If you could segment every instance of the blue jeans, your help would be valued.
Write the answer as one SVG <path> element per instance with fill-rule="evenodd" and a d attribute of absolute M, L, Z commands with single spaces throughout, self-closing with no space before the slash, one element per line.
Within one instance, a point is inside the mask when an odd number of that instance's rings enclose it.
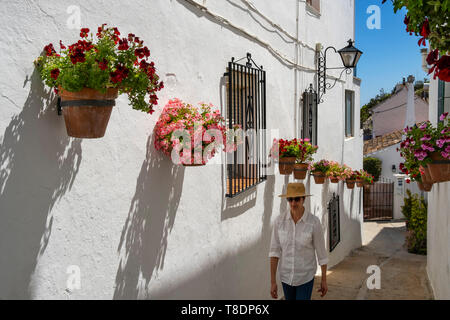
<path fill-rule="evenodd" d="M 311 281 L 299 286 L 291 286 L 284 283 L 282 283 L 284 293 L 286 301 L 287 300 L 311 300 L 312 290 L 313 290 L 314 278 Z"/>

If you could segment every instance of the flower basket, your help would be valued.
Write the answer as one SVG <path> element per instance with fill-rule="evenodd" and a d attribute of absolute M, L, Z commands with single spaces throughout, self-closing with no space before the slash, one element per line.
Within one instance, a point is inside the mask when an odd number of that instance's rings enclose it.
<path fill-rule="evenodd" d="M 323 184 L 325 183 L 326 175 L 324 173 L 316 172 L 312 174 L 314 175 L 313 176 L 316 184 Z"/>
<path fill-rule="evenodd" d="M 280 174 L 285 175 L 289 175 L 293 173 L 296 157 L 280 157 L 279 160 L 279 170 Z"/>
<path fill-rule="evenodd" d="M 296 163 L 294 166 L 293 173 L 294 171 L 294 178 L 300 180 L 301 180 L 305 179 L 308 171 L 308 164 L 304 163 Z"/>
<path fill-rule="evenodd" d="M 337 183 L 341 180 L 337 177 L 331 176 L 328 178 L 330 178 L 330 182 L 333 183 Z"/>
<path fill-rule="evenodd" d="M 109 88 L 105 93 L 89 88 L 85 88 L 78 92 L 71 92 L 60 88 L 59 93 L 61 100 L 62 111 L 66 126 L 67 134 L 72 137 L 81 138 L 100 138 L 104 136 L 109 120 L 115 100 L 118 96 L 118 88 Z"/>
<path fill-rule="evenodd" d="M 356 181 L 357 187 L 362 188 L 364 184 L 364 181 L 361 179 L 356 179 Z"/>
<path fill-rule="evenodd" d="M 221 115 L 219 110 L 213 110 L 214 106 L 211 104 L 199 103 L 199 108 L 175 98 L 168 101 L 163 110 L 154 128 L 154 134 L 155 138 L 154 143 L 155 149 L 162 152 L 171 159 L 174 164 L 180 164 L 186 167 L 204 166 L 219 150 L 223 146 L 223 151 L 228 152 L 233 152 L 237 150 L 237 146 L 242 143 L 242 131 L 239 125 L 235 125 L 232 129 L 227 129 L 223 123 L 224 119 Z"/>
<path fill-rule="evenodd" d="M 165 86 L 159 80 L 154 63 L 148 60 L 150 56 L 150 51 L 137 36 L 131 33 L 126 37 L 121 38 L 117 28 L 107 28 L 104 24 L 97 29 L 96 38 L 87 27 L 80 30 L 80 40 L 70 45 L 65 45 L 60 41 L 60 49 L 57 53 L 52 43 L 45 46 L 43 52 L 34 62 L 44 83 L 60 96 L 62 113 L 65 121 L 68 135 L 79 138 L 99 138 L 104 136 L 115 100 L 119 94 L 127 94 L 132 108 L 147 113 L 153 113 L 158 99 L 156 93 Z"/>
<path fill-rule="evenodd" d="M 327 173 L 330 168 L 330 163 L 328 160 L 322 159 L 322 160 L 312 163 L 309 165 L 309 169 L 311 172 L 314 178 L 316 184 L 324 184 L 327 177 Z"/>
<path fill-rule="evenodd" d="M 354 189 L 355 185 L 355 181 L 357 180 L 350 179 L 346 179 L 346 184 L 348 189 Z"/>
<path fill-rule="evenodd" d="M 427 192 L 431 191 L 432 187 L 432 185 L 430 184 L 425 183 L 418 181 L 417 182 L 419 190 L 426 192 Z"/>
<path fill-rule="evenodd" d="M 428 171 L 433 182 L 441 182 L 450 181 L 450 160 L 448 160 L 442 157 L 440 153 L 436 152 L 434 152 L 430 154 L 430 158 L 432 159 L 432 162 L 428 164 Z"/>

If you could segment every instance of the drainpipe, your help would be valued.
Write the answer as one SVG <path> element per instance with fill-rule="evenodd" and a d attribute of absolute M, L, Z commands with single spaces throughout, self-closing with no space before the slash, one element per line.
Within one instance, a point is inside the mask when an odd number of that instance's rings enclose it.
<path fill-rule="evenodd" d="M 406 85 L 407 89 L 407 103 L 406 112 L 405 123 L 405 127 L 407 126 L 411 127 L 412 126 L 416 123 L 415 114 L 415 110 L 414 99 L 415 95 L 414 90 L 414 80 L 415 80 L 414 76 L 410 75 L 411 76 L 408 76 Z"/>
<path fill-rule="evenodd" d="M 299 134 L 298 121 L 297 122 L 299 110 L 298 91 L 298 72 L 297 68 L 294 68 L 294 137 L 296 138 L 300 138 Z M 299 0 L 296 3 L 296 32 L 295 55 L 295 62 L 296 66 L 298 65 L 299 61 L 299 47 L 298 43 L 299 37 Z"/>

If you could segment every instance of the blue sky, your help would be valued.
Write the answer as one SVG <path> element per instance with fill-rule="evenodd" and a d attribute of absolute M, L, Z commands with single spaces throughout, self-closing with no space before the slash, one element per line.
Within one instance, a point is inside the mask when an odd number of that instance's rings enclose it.
<path fill-rule="evenodd" d="M 414 35 L 410 36 L 406 31 L 406 27 L 403 21 L 407 10 L 399 11 L 394 15 L 392 3 L 388 0 L 385 4 L 381 4 L 382 0 L 356 0 L 356 41 L 355 46 L 359 49 L 364 52 L 357 67 L 357 73 L 358 77 L 362 78 L 361 91 L 361 106 L 369 102 L 371 98 L 378 94 L 380 89 L 384 88 L 386 92 L 390 92 L 396 83 L 400 82 L 404 76 L 405 78 L 411 74 L 415 76 L 416 80 L 423 80 L 428 75 L 421 69 L 421 61 L 420 48 L 417 43 L 419 38 Z M 372 14 L 367 12 L 368 7 L 372 5 L 377 5 L 380 9 L 380 20 L 381 24 L 380 29 L 369 29 L 367 26 L 367 21 Z"/>

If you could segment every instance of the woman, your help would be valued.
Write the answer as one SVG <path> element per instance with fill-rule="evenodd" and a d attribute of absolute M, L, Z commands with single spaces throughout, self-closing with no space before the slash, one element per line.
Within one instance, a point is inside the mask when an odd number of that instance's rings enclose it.
<path fill-rule="evenodd" d="M 317 269 L 316 254 L 322 273 L 320 290 L 322 298 L 328 291 L 326 278 L 326 274 L 328 259 L 320 220 L 309 212 L 305 212 L 304 204 L 305 198 L 310 195 L 305 194 L 305 187 L 303 183 L 289 183 L 286 195 L 280 195 L 280 197 L 287 198 L 290 208 L 289 212 L 283 212 L 276 218 L 272 235 L 270 251 L 269 255 L 270 259 L 271 279 L 271 296 L 276 300 L 278 296 L 277 292 L 276 273 L 279 261 L 280 265 L 279 271 L 285 298 L 287 300 L 310 300 L 312 292 L 315 274 Z"/>

